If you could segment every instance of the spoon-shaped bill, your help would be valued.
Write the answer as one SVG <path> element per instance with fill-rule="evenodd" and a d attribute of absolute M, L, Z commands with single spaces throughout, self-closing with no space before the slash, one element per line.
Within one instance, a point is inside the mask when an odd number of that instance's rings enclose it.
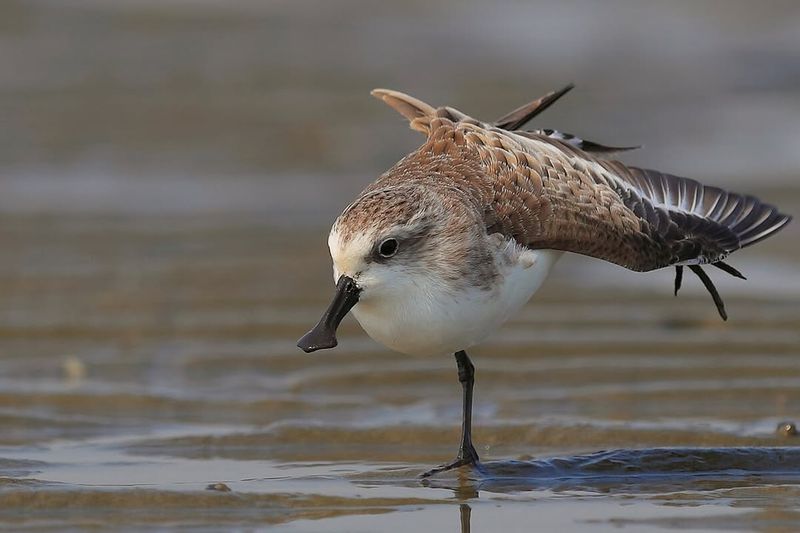
<path fill-rule="evenodd" d="M 341 321 L 353 306 L 358 302 L 360 291 L 352 277 L 341 275 L 336 286 L 336 293 L 330 305 L 314 328 L 303 336 L 298 342 L 297 346 L 307 353 L 322 349 L 334 348 L 337 344 L 336 331 Z"/>

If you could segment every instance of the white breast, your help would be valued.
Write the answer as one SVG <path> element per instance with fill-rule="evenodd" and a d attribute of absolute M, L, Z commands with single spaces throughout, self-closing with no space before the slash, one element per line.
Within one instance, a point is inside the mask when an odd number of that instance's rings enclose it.
<path fill-rule="evenodd" d="M 366 332 L 375 340 L 396 351 L 417 355 L 437 355 L 453 353 L 478 344 L 495 331 L 525 304 L 541 285 L 562 252 L 547 250 L 532 251 L 518 246 L 512 241 L 505 241 L 498 246 L 494 257 L 500 272 L 492 289 L 471 288 L 456 292 L 443 290 L 441 285 L 434 279 L 415 278 L 391 298 L 365 298 L 353 308 L 353 313 Z"/>

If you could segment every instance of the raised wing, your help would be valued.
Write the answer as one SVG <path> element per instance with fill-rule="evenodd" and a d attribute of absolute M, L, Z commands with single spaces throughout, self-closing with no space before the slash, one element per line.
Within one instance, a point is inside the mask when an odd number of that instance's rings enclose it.
<path fill-rule="evenodd" d="M 497 148 L 499 132 L 488 130 L 478 142 L 477 149 L 488 168 L 498 176 L 488 222 L 491 231 L 499 231 L 533 248 L 557 249 L 595 257 L 638 271 L 647 271 L 670 266 L 677 266 L 676 293 L 682 278 L 682 267 L 686 265 L 699 276 L 714 298 L 721 316 L 726 319 L 724 306 L 715 288 L 699 265 L 712 264 L 738 277 L 743 277 L 737 271 L 722 262 L 730 253 L 768 237 L 786 225 L 792 218 L 752 196 L 732 193 L 691 180 L 651 170 L 628 167 L 619 162 L 597 159 L 571 146 L 560 146 L 552 137 L 531 135 L 509 139 L 502 148 Z M 507 160 L 507 153 L 513 155 L 518 165 L 508 165 L 498 162 Z"/>
<path fill-rule="evenodd" d="M 551 92 L 512 111 L 495 121 L 492 126 L 501 129 L 514 132 L 519 135 L 535 138 L 543 136 L 562 141 L 586 152 L 599 156 L 607 156 L 622 152 L 640 148 L 640 146 L 627 146 L 621 147 L 609 146 L 583 139 L 572 134 L 552 129 L 522 130 L 520 128 L 554 104 L 559 99 L 575 87 L 572 83 L 559 90 Z M 455 122 L 462 122 L 488 126 L 449 106 L 435 108 L 419 100 L 400 92 L 384 89 L 375 89 L 371 94 L 387 103 L 410 121 L 412 129 L 428 134 L 430 133 L 428 120 L 433 117 L 445 118 Z"/>
<path fill-rule="evenodd" d="M 518 130 L 536 116 L 548 108 L 568 92 L 574 88 L 574 84 L 570 84 L 557 91 L 553 91 L 529 103 L 525 104 L 494 121 L 494 125 L 499 128 L 511 131 Z"/>
<path fill-rule="evenodd" d="M 635 271 L 648 271 L 669 266 L 676 266 L 676 294 L 682 280 L 683 266 L 689 266 L 711 293 L 721 316 L 727 318 L 721 298 L 700 265 L 712 264 L 737 277 L 744 277 L 722 261 L 732 252 L 768 237 L 784 227 L 792 218 L 756 198 L 702 185 L 694 180 L 634 167 L 598 157 L 589 152 L 606 153 L 620 148 L 606 147 L 551 130 L 514 131 L 569 90 L 568 86 L 511 112 L 492 125 L 478 121 L 450 107 L 435 108 L 396 91 L 378 90 L 372 92 L 409 119 L 411 127 L 426 134 L 429 140 L 416 154 L 447 153 L 452 167 L 468 167 L 477 162 L 480 171 L 474 175 L 451 178 L 457 181 L 473 181 L 467 188 L 483 208 L 487 231 L 502 234 L 531 248 L 563 250 L 602 259 Z"/>
<path fill-rule="evenodd" d="M 639 146 L 617 147 L 603 145 L 595 142 L 582 139 L 572 134 L 550 129 L 540 129 L 528 131 L 520 130 L 524 125 L 548 108 L 568 92 L 574 88 L 574 84 L 570 84 L 557 91 L 553 91 L 516 109 L 494 121 L 493 125 L 498 128 L 517 133 L 524 136 L 544 136 L 563 141 L 584 151 L 600 155 L 607 155 L 639 148 Z M 458 111 L 459 115 L 465 116 Z"/>

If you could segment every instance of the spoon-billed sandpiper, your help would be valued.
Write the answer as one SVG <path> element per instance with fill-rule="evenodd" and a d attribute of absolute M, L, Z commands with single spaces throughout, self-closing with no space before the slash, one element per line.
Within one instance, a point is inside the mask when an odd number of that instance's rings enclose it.
<path fill-rule="evenodd" d="M 703 185 L 694 180 L 622 164 L 612 156 L 631 147 L 609 147 L 552 130 L 525 130 L 521 127 L 571 89 L 571 85 L 522 106 L 492 123 L 478 121 L 451 107 L 436 108 L 400 92 L 378 88 L 372 93 L 409 120 L 411 128 L 426 135 L 426 141 L 367 187 L 333 224 L 328 241 L 336 284 L 336 296 L 318 324 L 297 343 L 306 353 L 336 346 L 336 328 L 350 309 L 369 336 L 397 352 L 425 355 L 454 354 L 463 391 L 462 435 L 456 460 L 422 474 L 426 476 L 479 461 L 470 435 L 474 368 L 465 350 L 482 341 L 529 301 L 563 251 L 599 258 L 637 272 L 675 266 L 675 294 L 680 289 L 684 265 L 697 275 L 711 294 L 722 319 L 727 317 L 722 300 L 701 265 L 712 265 L 739 278 L 744 276 L 723 261 L 730 253 L 765 239 L 786 225 L 791 218 L 756 198 Z"/>

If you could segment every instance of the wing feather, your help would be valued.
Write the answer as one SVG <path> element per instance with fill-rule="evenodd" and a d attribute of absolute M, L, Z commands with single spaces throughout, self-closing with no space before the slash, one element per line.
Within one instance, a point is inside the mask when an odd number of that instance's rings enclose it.
<path fill-rule="evenodd" d="M 731 253 L 770 235 L 788 222 L 789 218 L 755 197 L 733 193 L 692 180 L 652 170 L 626 166 L 620 162 L 597 158 L 560 139 L 528 132 L 511 134 L 494 129 L 486 129 L 468 137 L 477 145 L 479 156 L 495 179 L 498 187 L 512 193 L 493 196 L 490 212 L 501 215 L 492 219 L 492 231 L 500 231 L 532 248 L 553 248 L 591 256 L 618 264 L 633 270 L 646 271 L 673 265 L 697 265 L 721 261 Z M 528 196 L 535 193 L 527 186 L 528 181 L 518 179 L 519 167 L 495 163 L 502 159 L 497 150 L 525 153 L 525 157 L 514 156 L 524 167 L 532 158 L 537 164 L 525 172 L 537 172 L 543 185 L 535 203 L 551 215 L 529 217 L 529 225 L 521 224 L 515 211 L 515 224 L 504 224 L 503 218 L 518 209 L 517 201 L 529 205 Z"/>
<path fill-rule="evenodd" d="M 699 277 L 713 298 L 721 317 L 727 316 L 720 296 L 700 264 L 711 264 L 734 276 L 743 277 L 737 270 L 721 261 L 731 253 L 769 237 L 789 223 L 791 217 L 752 196 L 730 192 L 689 179 L 652 170 L 629 167 L 607 155 L 634 147 L 608 147 L 553 130 L 519 131 L 522 126 L 572 89 L 570 85 L 512 111 L 492 124 L 481 122 L 451 107 L 435 108 L 403 93 L 379 88 L 372 92 L 409 120 L 411 128 L 427 134 L 427 142 L 366 189 L 384 186 L 393 179 L 430 181 L 433 175 L 442 181 L 434 182 L 451 192 L 454 188 L 471 197 L 475 206 L 481 208 L 488 233 L 499 233 L 531 248 L 549 248 L 587 255 L 641 272 L 669 266 L 676 266 L 675 294 L 681 286 L 684 264 Z"/>

